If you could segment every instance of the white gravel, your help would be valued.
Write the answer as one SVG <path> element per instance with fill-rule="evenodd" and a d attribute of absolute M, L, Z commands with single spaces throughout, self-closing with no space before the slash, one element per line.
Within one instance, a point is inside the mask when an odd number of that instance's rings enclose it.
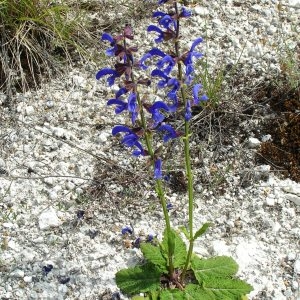
<path fill-rule="evenodd" d="M 106 107 L 106 100 L 110 95 L 110 90 L 101 82 L 96 82 L 95 75 L 98 66 L 92 64 L 73 69 L 63 78 L 59 78 L 43 84 L 40 90 L 16 95 L 17 107 L 13 113 L 4 107 L 0 107 L 1 126 L 0 179 L 0 223 L 1 227 L 0 274 L 0 299 L 102 299 L 102 295 L 109 287 L 112 292 L 118 291 L 114 281 L 115 271 L 136 264 L 141 258 L 139 250 L 125 247 L 120 231 L 124 225 L 133 225 L 135 236 L 152 233 L 160 236 L 163 223 L 143 161 L 139 159 L 140 169 L 134 168 L 136 161 L 111 135 L 112 124 L 126 122 L 123 115 L 115 116 L 111 107 Z M 212 165 L 214 153 L 211 149 L 195 142 L 193 148 L 202 150 L 203 164 L 198 163 L 202 157 L 195 157 L 196 193 L 195 226 L 199 227 L 204 222 L 213 221 L 215 225 L 204 238 L 196 243 L 195 252 L 203 256 L 224 254 L 234 257 L 240 265 L 239 275 L 255 287 L 249 299 L 300 300 L 300 220 L 300 185 L 288 179 L 282 180 L 272 173 L 269 166 L 254 166 L 253 155 L 262 138 L 250 132 L 245 143 L 240 143 L 238 137 L 233 136 L 230 145 L 223 145 L 220 149 L 229 160 Z M 188 42 L 199 36 L 204 36 L 206 42 L 204 47 L 212 72 L 217 66 L 239 63 L 247 74 L 256 74 L 252 81 L 261 82 L 280 73 L 279 61 L 287 50 L 295 49 L 300 35 L 300 1 L 251 0 L 245 1 L 213 1 L 203 0 L 201 5 L 193 5 L 194 16 L 187 23 L 182 32 Z M 171 212 L 173 225 L 178 226 L 186 222 L 186 208 L 184 194 L 169 189 L 168 198 L 176 208 Z M 104 173 L 116 175 L 115 180 L 107 175 L 100 178 L 101 197 L 96 200 L 87 197 L 85 190 L 95 178 L 95 164 L 101 165 Z M 226 170 L 226 190 L 222 193 L 217 193 L 218 186 L 207 186 L 201 182 L 200 176 L 213 176 L 215 170 Z M 150 35 L 144 34 L 148 20 L 132 21 L 142 49 L 147 50 L 153 45 Z M 131 172 L 124 180 L 130 178 L 135 182 L 134 174 L 140 176 L 143 181 L 136 184 L 140 198 L 131 200 L 131 188 L 117 179 L 123 170 Z M 253 167 L 255 179 L 252 184 L 242 187 L 240 181 L 248 163 Z M 1 94 L 0 99 L 1 104 L 6 95 Z M 224 93 L 224 97 L 230 100 L 230 95 Z M 246 163 L 244 157 L 250 157 Z"/>

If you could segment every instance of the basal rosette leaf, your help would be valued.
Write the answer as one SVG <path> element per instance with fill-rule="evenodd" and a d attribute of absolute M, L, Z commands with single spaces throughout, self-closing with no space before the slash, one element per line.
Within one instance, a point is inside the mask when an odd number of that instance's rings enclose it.
<path fill-rule="evenodd" d="M 194 284 L 189 284 L 185 289 L 184 294 L 184 298 L 181 299 L 187 300 L 185 299 L 194 300 L 216 300 L 215 295 L 209 290 L 205 290 L 202 286 Z"/>
<path fill-rule="evenodd" d="M 140 247 L 143 254 L 147 261 L 155 265 L 164 273 L 168 273 L 167 266 L 167 262 L 165 258 L 162 254 L 161 252 L 161 248 L 153 245 L 149 243 L 141 243 Z"/>
<path fill-rule="evenodd" d="M 174 290 L 164 290 L 160 292 L 160 300 L 182 300 L 187 298 L 185 298 L 185 294 L 184 292 L 177 289 L 172 289 Z"/>
<path fill-rule="evenodd" d="M 171 229 L 172 239 L 174 239 L 174 249 L 172 249 L 173 251 L 173 263 L 175 268 L 179 268 L 184 266 L 185 264 L 186 259 L 187 255 L 186 246 L 184 242 L 179 235 L 175 230 Z M 162 243 L 162 247 L 163 251 L 166 251 L 168 245 L 168 241 L 166 232 L 165 230 Z"/>
<path fill-rule="evenodd" d="M 247 294 L 251 292 L 253 290 L 252 286 L 244 281 L 238 279 L 224 278 L 219 278 L 213 277 L 215 278 L 207 278 L 203 284 L 203 288 L 206 290 L 210 290 L 215 295 L 215 299 L 220 300 L 236 300 L 241 299 L 242 296 Z"/>
<path fill-rule="evenodd" d="M 243 299 L 242 296 L 249 293 L 253 288 L 248 284 L 241 280 L 226 278 L 213 278 L 209 279 L 202 285 L 188 284 L 184 291 L 185 294 L 183 299 L 198 300 L 238 300 Z"/>
<path fill-rule="evenodd" d="M 217 277 L 221 278 L 234 276 L 238 270 L 238 266 L 236 262 L 230 257 L 225 256 L 221 256 L 205 259 L 201 259 L 195 255 L 191 261 L 191 267 L 194 272 L 195 276 L 200 284 L 208 278 Z"/>
<path fill-rule="evenodd" d="M 161 271 L 153 265 L 147 264 L 146 265 L 134 267 L 135 268 L 122 269 L 116 273 L 116 281 L 117 285 L 123 293 L 130 295 L 137 294 L 141 292 L 148 292 L 152 290 L 157 290 L 160 286 L 160 281 Z"/>

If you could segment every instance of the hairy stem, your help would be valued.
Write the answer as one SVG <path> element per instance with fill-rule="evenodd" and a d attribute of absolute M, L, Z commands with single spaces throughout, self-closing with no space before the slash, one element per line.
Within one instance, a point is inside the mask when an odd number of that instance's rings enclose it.
<path fill-rule="evenodd" d="M 171 232 L 171 227 L 169 215 L 168 213 L 166 199 L 161 179 L 156 179 L 156 192 L 163 210 L 168 239 L 168 256 L 169 270 L 169 274 L 170 278 L 172 278 L 174 271 L 173 257 L 172 248 L 173 248 L 172 244 L 173 244 Z M 141 122 L 142 127 L 144 130 L 144 137 L 147 149 L 154 167 L 155 161 L 155 155 L 151 141 L 151 132 L 148 131 L 143 104 L 139 93 L 137 88 L 137 84 L 135 84 L 134 90 L 135 94 L 136 92 L 138 105 L 140 109 L 139 114 L 140 112 Z M 133 72 L 131 72 L 131 78 L 132 82 L 135 82 Z"/>
<path fill-rule="evenodd" d="M 187 270 L 189 266 L 191 258 L 193 251 L 193 213 L 194 206 L 193 183 L 193 176 L 191 167 L 190 152 L 190 147 L 189 140 L 190 134 L 189 121 L 185 120 L 184 133 L 184 146 L 185 164 L 186 174 L 188 182 L 188 212 L 189 234 L 189 246 L 188 253 L 184 267 L 181 276 L 181 281 L 183 282 L 185 278 Z M 180 57 L 179 48 L 179 32 L 180 26 L 178 18 L 177 23 L 176 38 L 175 47 L 176 57 Z M 184 84 L 181 84 L 180 92 L 181 92 L 182 101 L 185 108 L 187 103 L 186 88 Z M 178 65 L 178 80 L 182 83 L 183 78 L 182 71 L 182 66 L 180 60 L 177 65 Z M 177 2 L 175 2 L 175 10 L 177 15 L 179 15 L 178 9 Z"/>

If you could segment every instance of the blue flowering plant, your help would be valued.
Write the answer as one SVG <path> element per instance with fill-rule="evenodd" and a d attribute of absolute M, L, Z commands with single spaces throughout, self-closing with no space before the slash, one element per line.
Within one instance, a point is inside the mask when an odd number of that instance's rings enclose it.
<path fill-rule="evenodd" d="M 220 299 L 246 299 L 245 295 L 252 291 L 252 286 L 234 277 L 239 267 L 232 258 L 223 256 L 204 259 L 197 256 L 193 253 L 194 241 L 202 236 L 212 224 L 206 222 L 199 230 L 194 230 L 193 217 L 194 200 L 192 171 L 190 155 L 190 124 L 192 117 L 192 107 L 200 105 L 209 99 L 202 90 L 202 84 L 194 80 L 195 73 L 194 64 L 197 59 L 201 59 L 204 55 L 198 50 L 203 38 L 196 38 L 186 50 L 182 51 L 180 45 L 180 30 L 183 20 L 191 16 L 191 12 L 177 1 L 173 0 L 159 0 L 162 9 L 153 13 L 153 17 L 159 24 L 148 26 L 147 32 L 155 37 L 155 44 L 163 46 L 150 49 L 140 58 L 135 58 L 139 47 L 131 45 L 134 38 L 133 30 L 130 25 L 126 25 L 121 33 L 114 36 L 108 33 L 103 33 L 102 41 L 109 44 L 106 54 L 111 57 L 115 57 L 116 61 L 113 68 L 104 68 L 98 71 L 95 77 L 99 80 L 105 77 L 109 86 L 118 83 L 119 89 L 115 92 L 115 96 L 107 101 L 107 105 L 114 107 L 116 114 L 127 113 L 130 125 L 116 125 L 112 130 L 112 136 L 121 136 L 121 143 L 125 146 L 131 148 L 133 156 L 147 157 L 153 167 L 153 177 L 155 181 L 155 189 L 164 215 L 165 225 L 162 241 L 153 238 L 145 240 L 137 239 L 134 244 L 140 248 L 145 258 L 144 263 L 133 268 L 124 269 L 117 272 L 116 277 L 116 283 L 122 292 L 136 299 L 143 293 L 142 299 L 203 299 L 207 300 Z M 172 229 L 169 212 L 172 208 L 172 204 L 166 202 L 164 187 L 163 148 L 160 144 L 166 144 L 180 136 L 183 143 L 185 163 L 185 172 L 187 180 L 188 226 L 177 229 Z M 146 97 L 147 93 L 142 94 L 144 88 L 155 84 L 157 89 L 163 91 L 164 97 L 152 99 Z M 185 124 L 183 132 L 179 132 L 167 121 L 171 118 L 178 120 Z M 131 235 L 134 231 L 129 227 L 124 227 L 121 234 Z M 150 78 L 139 75 L 149 68 Z M 169 12 L 162 11 L 169 6 Z M 161 142 L 157 143 L 160 138 Z"/>

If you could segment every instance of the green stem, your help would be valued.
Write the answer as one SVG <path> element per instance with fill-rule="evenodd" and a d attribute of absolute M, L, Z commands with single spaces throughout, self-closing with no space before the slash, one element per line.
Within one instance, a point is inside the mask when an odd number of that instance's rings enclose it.
<path fill-rule="evenodd" d="M 188 182 L 188 212 L 189 234 L 189 247 L 187 256 L 186 260 L 181 276 L 181 282 L 183 283 L 188 269 L 193 251 L 193 243 L 194 245 L 193 236 L 193 212 L 194 206 L 193 183 L 193 177 L 191 165 L 190 154 L 190 148 L 189 139 L 190 135 L 189 122 L 185 120 L 184 131 L 184 144 L 185 164 L 186 174 Z M 177 21 L 177 26 L 175 48 L 176 56 L 180 58 L 179 47 L 179 30 L 180 26 L 178 18 Z M 183 104 L 185 108 L 187 103 L 186 88 L 184 84 L 182 84 L 180 90 Z M 177 65 L 178 67 L 178 81 L 183 82 L 182 67 L 180 60 Z M 179 14 L 178 9 L 177 2 L 175 2 L 175 10 L 177 15 Z"/>
<path fill-rule="evenodd" d="M 156 192 L 163 210 L 168 240 L 168 253 L 169 275 L 172 279 L 174 271 L 173 256 L 172 250 L 173 248 L 172 243 L 173 243 L 172 239 L 170 219 L 168 213 L 166 199 L 161 179 L 156 179 Z M 137 100 L 140 110 L 140 112 L 142 127 L 144 130 L 144 136 L 147 149 L 153 163 L 153 168 L 155 163 L 155 154 L 152 146 L 151 139 L 151 133 L 147 130 L 147 126 L 146 121 L 143 105 L 136 85 L 134 90 L 137 96 Z M 131 72 L 131 79 L 134 83 L 134 77 Z"/>

